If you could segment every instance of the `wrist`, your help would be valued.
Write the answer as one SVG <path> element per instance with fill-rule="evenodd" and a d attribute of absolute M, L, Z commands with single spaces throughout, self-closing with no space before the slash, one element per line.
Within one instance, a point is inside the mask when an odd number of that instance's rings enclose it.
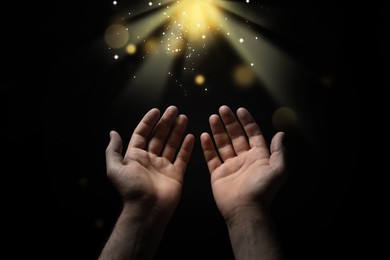
<path fill-rule="evenodd" d="M 153 208 L 146 209 L 142 205 L 136 204 L 125 203 L 115 225 L 114 229 L 101 254 L 100 259 L 137 259 L 148 260 L 153 259 L 154 254 L 157 249 L 166 227 L 167 221 L 159 218 L 160 216 L 154 212 Z"/>
<path fill-rule="evenodd" d="M 265 208 L 254 206 L 256 207 L 244 207 L 238 208 L 225 219 L 227 225 L 231 243 L 233 248 L 235 259 L 240 260 L 257 259 L 278 260 L 282 259 L 282 253 L 277 240 L 276 232 L 269 210 Z"/>
<path fill-rule="evenodd" d="M 269 208 L 264 206 L 258 205 L 254 206 L 245 206 L 239 207 L 234 210 L 233 210 L 228 214 L 225 217 L 225 221 L 229 229 L 230 228 L 245 223 L 247 224 L 251 222 L 266 221 L 268 222 L 269 217 L 270 213 L 269 212 Z"/>
<path fill-rule="evenodd" d="M 169 221 L 172 215 L 166 212 L 161 211 L 155 207 L 146 207 L 143 205 L 132 203 L 124 203 L 121 213 L 120 213 L 122 218 L 128 220 L 125 222 L 131 223 L 131 225 L 142 227 L 144 229 L 149 230 L 154 230 L 154 232 L 163 232 Z"/>

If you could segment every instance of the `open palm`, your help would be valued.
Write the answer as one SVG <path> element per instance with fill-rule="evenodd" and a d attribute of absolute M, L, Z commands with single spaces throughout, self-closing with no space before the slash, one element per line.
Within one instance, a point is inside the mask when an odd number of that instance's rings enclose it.
<path fill-rule="evenodd" d="M 272 140 L 271 145 L 269 150 L 259 127 L 246 109 L 243 108 L 237 109 L 237 118 L 228 106 L 222 106 L 219 110 L 220 116 L 216 115 L 212 115 L 209 121 L 216 147 L 214 147 L 211 137 L 208 133 L 201 134 L 201 142 L 205 158 L 211 175 L 212 191 L 218 207 L 221 213 L 226 219 L 237 210 L 244 207 L 250 207 L 261 204 L 265 206 L 270 203 L 283 181 L 285 176 L 284 167 L 284 151 L 282 143 L 284 132 L 277 133 Z"/>
<path fill-rule="evenodd" d="M 154 208 L 163 212 L 172 212 L 179 201 L 182 189 L 184 173 L 191 154 L 195 138 L 191 135 L 187 135 L 182 142 L 183 134 L 187 124 L 187 117 L 183 115 L 178 115 L 178 111 L 176 107 L 172 106 L 167 108 L 159 120 L 160 114 L 159 109 L 153 109 L 146 113 L 134 131 L 129 143 L 126 153 L 122 157 L 122 142 L 118 133 L 114 131 L 110 132 L 111 139 L 106 151 L 107 172 L 108 176 L 121 195 L 124 203 L 140 204 L 144 207 Z"/>

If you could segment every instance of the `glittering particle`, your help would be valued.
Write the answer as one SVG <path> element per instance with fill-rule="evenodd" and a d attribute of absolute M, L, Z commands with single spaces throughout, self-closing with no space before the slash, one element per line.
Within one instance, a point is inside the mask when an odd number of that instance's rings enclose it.
<path fill-rule="evenodd" d="M 144 45 L 144 50 L 146 53 L 150 53 L 157 52 L 158 48 L 158 39 L 154 38 L 151 38 L 147 40 Z"/>
<path fill-rule="evenodd" d="M 198 74 L 195 78 L 195 83 L 198 85 L 203 85 L 205 82 L 205 78 L 202 74 Z"/>
<path fill-rule="evenodd" d="M 160 59 L 165 59 L 165 53 L 170 56 L 183 55 L 186 65 L 181 68 L 189 74 L 195 85 L 202 85 L 201 90 L 205 91 L 212 90 L 205 88 L 205 76 L 199 74 L 199 62 L 203 61 L 202 57 L 209 55 L 209 41 L 223 35 L 228 41 L 245 46 L 257 38 L 255 33 L 246 35 L 245 31 L 240 32 L 237 24 L 226 15 L 228 14 L 211 0 L 179 0 L 170 1 L 151 0 L 143 2 L 142 10 L 135 10 L 122 12 L 124 17 L 118 16 L 113 19 L 115 24 L 107 28 L 105 36 L 106 43 L 110 49 L 109 57 L 116 60 L 128 55 L 137 55 L 131 58 L 139 58 L 141 62 L 148 59 L 155 61 Z M 260 62 L 252 60 L 245 64 L 246 69 L 241 68 L 233 71 L 230 76 L 238 87 L 248 87 L 256 80 L 253 71 L 254 62 L 258 68 Z M 154 14 L 141 19 L 145 25 L 141 26 L 137 23 L 132 27 L 132 19 L 128 19 L 131 14 L 135 15 L 143 12 L 150 12 Z M 243 20 L 247 23 L 243 28 L 248 26 L 248 17 L 242 16 Z M 119 5 L 119 0 L 110 2 L 114 5 Z M 249 0 L 243 0 L 242 3 L 255 3 Z M 157 59 L 151 59 L 153 55 L 159 55 Z M 127 77 L 133 78 L 132 74 Z"/>

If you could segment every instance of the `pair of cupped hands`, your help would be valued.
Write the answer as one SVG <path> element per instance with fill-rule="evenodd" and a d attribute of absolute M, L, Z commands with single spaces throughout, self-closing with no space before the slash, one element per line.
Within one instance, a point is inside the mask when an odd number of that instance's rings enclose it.
<path fill-rule="evenodd" d="M 189 162 L 195 141 L 194 135 L 185 133 L 188 121 L 187 115 L 179 114 L 177 106 L 169 106 L 162 115 L 156 107 L 146 113 L 134 130 L 125 153 L 123 153 L 122 140 L 119 134 L 115 131 L 110 131 L 110 141 L 106 149 L 106 155 L 107 175 L 121 196 L 124 204 L 135 205 L 140 212 L 153 212 L 158 215 L 169 218 L 177 207 L 183 187 L 185 171 Z M 284 132 L 278 132 L 273 137 L 269 147 L 266 142 L 260 128 L 248 110 L 241 107 L 234 113 L 229 107 L 224 105 L 219 108 L 218 114 L 211 115 L 209 119 L 211 134 L 205 132 L 201 134 L 200 139 L 202 149 L 211 177 L 211 185 L 214 198 L 221 214 L 227 222 L 238 210 L 246 208 L 267 208 L 283 183 L 286 176 L 283 140 Z"/>

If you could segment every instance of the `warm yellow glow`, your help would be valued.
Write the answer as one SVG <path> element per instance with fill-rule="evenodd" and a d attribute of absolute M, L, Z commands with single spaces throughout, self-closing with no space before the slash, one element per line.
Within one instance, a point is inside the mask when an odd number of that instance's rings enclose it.
<path fill-rule="evenodd" d="M 135 54 L 137 50 L 137 47 L 133 44 L 129 44 L 128 46 L 127 44 L 126 51 L 127 53 L 131 55 Z"/>
<path fill-rule="evenodd" d="M 250 67 L 245 65 L 241 65 L 237 67 L 236 67 L 233 73 L 234 80 L 238 87 L 245 88 L 252 86 L 255 81 L 256 78 L 255 75 Z"/>
<path fill-rule="evenodd" d="M 127 43 L 129 38 L 129 35 L 127 29 L 123 25 L 119 24 L 112 24 L 106 29 L 104 37 L 106 42 L 110 47 L 115 48 L 120 48 L 124 47 Z"/>
<path fill-rule="evenodd" d="M 155 38 L 150 38 L 145 42 L 144 47 L 144 51 L 147 53 L 153 53 L 157 51 L 158 47 L 158 40 Z"/>
<path fill-rule="evenodd" d="M 171 54 L 179 53 L 183 50 L 184 44 L 183 40 L 174 38 L 175 39 L 171 39 L 169 43 L 167 45 L 167 53 L 173 53 Z"/>
<path fill-rule="evenodd" d="M 211 0 L 181 0 L 175 8 L 176 12 L 172 15 L 171 19 L 171 23 L 183 32 L 183 36 L 187 39 L 191 41 L 200 40 L 205 38 L 205 34 L 211 30 L 216 29 L 220 25 L 218 21 L 220 16 L 219 11 L 216 7 Z"/>
<path fill-rule="evenodd" d="M 203 75 L 199 74 L 195 77 L 195 83 L 198 85 L 203 85 L 205 82 L 205 77 Z"/>

